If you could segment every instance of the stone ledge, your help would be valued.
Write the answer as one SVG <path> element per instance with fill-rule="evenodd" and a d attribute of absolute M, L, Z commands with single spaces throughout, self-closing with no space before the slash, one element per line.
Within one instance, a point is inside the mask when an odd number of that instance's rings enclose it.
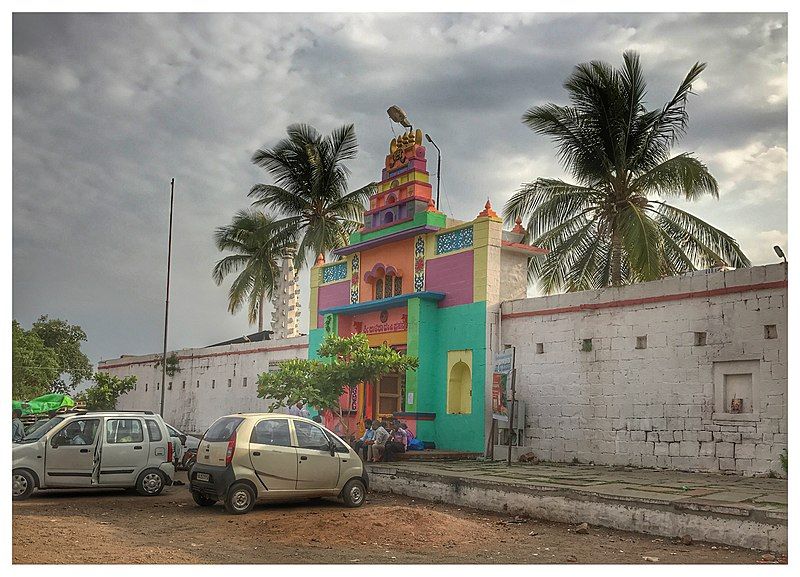
<path fill-rule="evenodd" d="M 513 513 L 521 513 L 548 520 L 573 523 L 578 519 L 594 524 L 625 530 L 665 536 L 677 536 L 688 532 L 698 540 L 759 549 L 785 551 L 788 543 L 787 530 L 788 515 L 780 511 L 769 510 L 750 503 L 729 504 L 712 502 L 698 497 L 708 492 L 701 491 L 695 496 L 665 493 L 669 490 L 662 487 L 663 497 L 614 494 L 603 490 L 602 485 L 566 486 L 557 482 L 549 483 L 540 479 L 518 480 L 481 477 L 492 473 L 473 469 L 432 471 L 430 467 L 369 465 L 373 490 L 390 492 L 481 509 Z M 581 471 L 576 471 L 576 481 L 580 482 Z"/>

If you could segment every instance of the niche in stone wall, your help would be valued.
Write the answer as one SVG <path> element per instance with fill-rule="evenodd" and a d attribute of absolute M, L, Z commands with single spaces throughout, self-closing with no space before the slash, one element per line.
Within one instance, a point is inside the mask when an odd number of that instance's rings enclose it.
<path fill-rule="evenodd" d="M 727 421 L 758 421 L 760 360 L 744 360 L 742 361 L 722 361 L 713 363 L 714 389 L 714 410 L 713 419 Z"/>

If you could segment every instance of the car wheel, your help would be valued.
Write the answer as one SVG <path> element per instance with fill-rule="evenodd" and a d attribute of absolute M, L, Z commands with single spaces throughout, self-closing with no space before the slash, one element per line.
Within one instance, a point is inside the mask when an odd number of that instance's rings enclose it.
<path fill-rule="evenodd" d="M 160 494 L 163 490 L 166 484 L 166 477 L 163 472 L 157 469 L 147 469 L 139 477 L 136 484 L 136 489 L 139 494 L 145 496 L 155 496 Z"/>
<path fill-rule="evenodd" d="M 28 498 L 33 492 L 36 487 L 33 475 L 27 471 L 22 469 L 19 469 L 12 471 L 12 500 L 23 500 Z"/>
<path fill-rule="evenodd" d="M 248 485 L 244 483 L 235 483 L 229 489 L 225 501 L 225 508 L 228 513 L 235 514 L 244 514 L 250 511 L 253 507 L 255 503 L 255 494 L 252 488 Z"/>
<path fill-rule="evenodd" d="M 352 479 L 346 483 L 342 492 L 342 497 L 345 504 L 349 507 L 360 507 L 364 503 L 366 495 L 366 489 L 363 482 L 359 479 Z"/>
<path fill-rule="evenodd" d="M 214 505 L 217 501 L 208 497 L 198 492 L 194 491 L 192 494 L 193 499 L 198 506 L 204 507 L 208 507 Z"/>

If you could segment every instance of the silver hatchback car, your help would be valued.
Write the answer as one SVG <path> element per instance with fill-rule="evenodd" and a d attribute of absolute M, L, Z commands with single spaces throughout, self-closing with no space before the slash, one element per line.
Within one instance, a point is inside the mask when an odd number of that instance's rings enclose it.
<path fill-rule="evenodd" d="M 12 499 L 17 500 L 26 499 L 37 489 L 66 488 L 88 488 L 111 487 L 134 488 L 142 495 L 151 496 L 160 494 L 164 487 L 171 484 L 175 473 L 173 461 L 173 447 L 166 424 L 160 416 L 149 412 L 110 412 L 69 413 L 55 417 L 12 446 Z"/>

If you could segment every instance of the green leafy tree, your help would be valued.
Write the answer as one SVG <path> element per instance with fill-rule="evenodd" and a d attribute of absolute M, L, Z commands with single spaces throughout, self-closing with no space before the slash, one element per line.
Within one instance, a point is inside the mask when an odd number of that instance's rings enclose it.
<path fill-rule="evenodd" d="M 272 411 L 283 406 L 289 406 L 301 399 L 320 409 L 330 409 L 335 413 L 348 437 L 350 433 L 348 423 L 343 417 L 344 408 L 340 404 L 340 399 L 347 389 L 364 382 L 375 382 L 385 375 L 391 373 L 401 373 L 418 368 L 418 358 L 402 355 L 385 345 L 375 348 L 370 347 L 366 335 L 360 333 L 349 337 L 342 337 L 328 333 L 317 352 L 323 360 L 294 359 L 281 363 L 277 371 L 260 374 L 258 381 L 257 397 L 273 399 L 268 409 Z"/>
<path fill-rule="evenodd" d="M 272 297 L 280 271 L 279 261 L 284 251 L 292 247 L 294 242 L 287 230 L 287 224 L 277 225 L 274 218 L 266 215 L 260 211 L 251 209 L 238 212 L 229 225 L 217 228 L 214 235 L 215 243 L 219 251 L 225 251 L 233 253 L 218 261 L 214 267 L 211 278 L 219 286 L 229 274 L 238 273 L 229 290 L 228 296 L 229 304 L 228 309 L 231 314 L 236 313 L 245 305 L 248 313 L 248 321 L 252 324 L 257 321 L 259 332 L 263 331 L 265 301 Z"/>
<path fill-rule="evenodd" d="M 23 400 L 29 400 L 47 393 L 51 391 L 51 384 L 57 380 L 61 372 L 58 356 L 54 350 L 46 346 L 38 335 L 30 331 L 25 331 L 15 319 L 12 323 L 12 395 L 14 399 Z"/>
<path fill-rule="evenodd" d="M 137 380 L 135 376 L 130 376 L 121 378 L 105 373 L 97 372 L 93 377 L 95 384 L 88 388 L 77 397 L 85 402 L 87 410 L 96 411 L 105 411 L 114 410 L 119 397 L 124 394 L 133 389 Z"/>
<path fill-rule="evenodd" d="M 313 259 L 320 254 L 326 255 L 332 250 L 346 245 L 350 233 L 361 226 L 365 203 L 374 190 L 373 183 L 347 193 L 349 172 L 345 162 L 356 157 L 358 147 L 354 125 L 344 125 L 323 138 L 314 127 L 304 124 L 293 124 L 287 128 L 288 138 L 281 140 L 275 147 L 256 151 L 252 158 L 253 163 L 265 169 L 274 180 L 275 184 L 255 184 L 248 195 L 256 199 L 253 206 L 266 207 L 280 214 L 282 218 L 276 222 L 299 242 L 295 258 L 295 265 L 298 270 L 304 265 L 310 253 Z"/>
<path fill-rule="evenodd" d="M 577 183 L 544 177 L 523 185 L 504 207 L 506 220 L 527 219 L 527 240 L 550 251 L 544 259 L 531 259 L 529 274 L 546 294 L 560 290 L 573 291 L 652 280 L 697 269 L 725 265 L 739 268 L 751 264 L 732 237 L 688 212 L 664 201 L 671 198 L 696 200 L 708 195 L 718 199 L 718 184 L 705 165 L 689 152 L 670 156 L 671 149 L 685 132 L 688 120 L 686 104 L 692 85 L 707 65 L 697 62 L 690 70 L 672 98 L 661 107 L 649 111 L 645 106 L 646 84 L 637 53 L 625 52 L 620 70 L 600 60 L 578 65 L 564 85 L 572 105 L 563 106 L 550 103 L 528 109 L 522 120 L 535 132 L 549 136 L 558 147 L 559 159 Z"/>
<path fill-rule="evenodd" d="M 92 365 L 88 358 L 81 350 L 81 343 L 87 341 L 87 336 L 80 326 L 70 324 L 66 321 L 59 319 L 50 319 L 47 315 L 43 315 L 32 325 L 31 332 L 39 337 L 45 345 L 56 354 L 59 373 L 49 385 L 49 392 L 67 394 L 74 390 L 83 380 L 91 378 L 93 370 Z M 68 376 L 68 381 L 63 380 L 64 375 Z"/>

